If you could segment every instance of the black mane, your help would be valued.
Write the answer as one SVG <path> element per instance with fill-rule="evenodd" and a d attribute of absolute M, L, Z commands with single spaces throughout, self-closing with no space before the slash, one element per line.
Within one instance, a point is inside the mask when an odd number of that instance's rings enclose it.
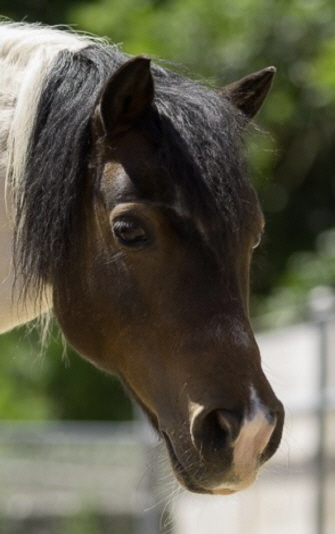
<path fill-rule="evenodd" d="M 191 216 L 204 221 L 207 225 L 214 222 L 223 230 L 225 225 L 229 226 L 230 231 L 237 231 L 241 224 L 245 210 L 242 197 L 251 192 L 249 183 L 246 178 L 245 165 L 241 144 L 241 134 L 245 124 L 245 117 L 224 98 L 214 91 L 168 70 L 159 69 L 154 71 L 156 94 L 156 104 L 161 115 L 166 118 L 162 145 L 160 151 L 163 166 L 168 170 L 169 182 L 181 190 L 185 209 Z"/>
<path fill-rule="evenodd" d="M 77 52 L 63 51 L 57 56 L 45 81 L 39 103 L 34 127 L 30 142 L 25 174 L 18 197 L 16 228 L 14 241 L 16 274 L 24 279 L 24 292 L 32 285 L 40 291 L 45 283 L 52 283 L 56 272 L 62 265 L 68 249 L 75 238 L 73 230 L 84 187 L 91 144 L 90 131 L 90 120 L 99 94 L 110 73 L 116 70 L 128 57 L 115 47 L 95 44 Z M 239 147 L 243 120 L 240 113 L 225 99 L 214 92 L 173 72 L 158 66 L 152 66 L 155 83 L 155 103 L 161 118 L 164 142 L 159 153 L 161 164 L 167 171 L 171 186 L 181 191 L 185 204 L 192 215 L 202 212 L 201 217 L 218 218 L 233 230 L 238 228 L 245 206 L 243 196 L 248 188 Z"/>

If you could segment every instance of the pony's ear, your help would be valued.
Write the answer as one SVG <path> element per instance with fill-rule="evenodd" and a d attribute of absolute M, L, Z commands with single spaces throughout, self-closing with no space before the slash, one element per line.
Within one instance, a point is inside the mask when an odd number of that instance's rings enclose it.
<path fill-rule="evenodd" d="M 151 106 L 154 96 L 154 83 L 150 68 L 150 59 L 140 56 L 128 61 L 112 74 L 106 83 L 102 91 L 98 102 L 97 111 L 104 134 L 109 135 L 113 135 L 118 134 L 132 127 L 141 119 Z"/>
<path fill-rule="evenodd" d="M 248 120 L 252 119 L 260 109 L 271 87 L 276 68 L 271 66 L 251 74 L 234 83 L 229 84 L 220 90 L 220 94 L 231 101 L 234 106 L 244 113 Z"/>

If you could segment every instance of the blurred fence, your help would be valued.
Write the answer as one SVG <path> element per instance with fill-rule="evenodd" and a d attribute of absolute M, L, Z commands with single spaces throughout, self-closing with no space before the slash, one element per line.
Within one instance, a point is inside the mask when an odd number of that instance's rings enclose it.
<path fill-rule="evenodd" d="M 42 424 L 20 423 L 1 423 L 0 428 L 0 533 L 7 534 L 149 534 L 157 531 L 159 515 L 153 501 L 154 475 L 148 453 L 152 442 L 146 426 L 141 423 L 109 424 L 62 423 Z"/>
<path fill-rule="evenodd" d="M 0 424 L 0 532 L 6 534 L 157 534 L 164 531 L 173 534 L 280 534 L 284 532 L 298 534 L 335 534 L 335 319 L 320 313 L 314 322 L 262 334 L 258 338 L 263 358 L 263 366 L 277 394 L 285 404 L 286 412 L 285 432 L 280 450 L 262 471 L 261 476 L 251 489 L 232 497 L 214 497 L 198 496 L 183 492 L 172 505 L 173 522 L 164 528 L 160 519 L 164 502 L 160 505 L 157 490 L 155 465 L 152 459 L 153 443 L 145 423 L 115 425 L 85 424 Z M 171 484 L 162 479 L 161 486 Z M 164 492 L 167 497 L 171 491 L 170 487 Z"/>

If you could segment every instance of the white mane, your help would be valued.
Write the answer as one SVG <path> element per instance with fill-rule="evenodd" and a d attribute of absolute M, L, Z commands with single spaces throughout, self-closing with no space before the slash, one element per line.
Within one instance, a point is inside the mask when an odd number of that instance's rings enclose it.
<path fill-rule="evenodd" d="M 7 195 L 12 199 L 12 194 L 16 191 L 24 170 L 28 144 L 43 84 L 51 64 L 57 54 L 62 50 L 77 51 L 91 44 L 93 39 L 85 35 L 80 35 L 55 28 L 47 28 L 39 25 L 8 23 L 0 23 L 0 145 L 6 148 L 0 159 L 0 173 L 6 172 Z"/>

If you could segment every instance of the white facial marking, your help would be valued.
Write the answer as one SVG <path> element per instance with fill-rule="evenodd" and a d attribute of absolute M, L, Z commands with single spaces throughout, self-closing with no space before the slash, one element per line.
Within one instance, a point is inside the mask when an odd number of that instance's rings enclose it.
<path fill-rule="evenodd" d="M 276 421 L 270 422 L 269 412 L 262 404 L 253 386 L 251 388 L 251 409 L 249 414 L 245 417 L 239 434 L 234 444 L 233 457 L 233 469 L 228 481 L 223 483 L 214 489 L 213 493 L 220 494 L 242 490 L 250 485 L 254 480 L 257 473 L 259 457 L 265 449 L 269 441 L 275 427 Z"/>
<path fill-rule="evenodd" d="M 194 434 L 193 430 L 194 426 L 194 423 L 198 415 L 204 410 L 204 406 L 190 400 L 189 403 L 190 424 L 190 429 L 191 439 L 194 446 L 196 447 L 196 445 L 194 441 Z"/>
<path fill-rule="evenodd" d="M 242 474 L 250 470 L 251 466 L 256 464 L 258 457 L 264 450 L 269 440 L 274 429 L 274 424 L 269 423 L 269 417 L 266 409 L 261 403 L 253 386 L 251 389 L 251 415 L 246 418 L 242 426 L 234 448 L 234 463 L 236 471 Z"/>

